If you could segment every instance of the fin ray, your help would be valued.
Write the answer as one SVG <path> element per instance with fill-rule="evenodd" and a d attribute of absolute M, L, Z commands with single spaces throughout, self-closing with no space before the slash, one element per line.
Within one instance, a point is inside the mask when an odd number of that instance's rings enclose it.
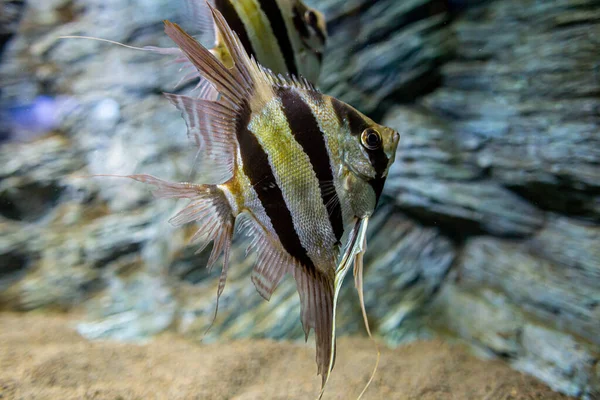
<path fill-rule="evenodd" d="M 295 267 L 296 261 L 290 256 L 279 246 L 271 241 L 255 219 L 248 217 L 239 225 L 246 231 L 246 235 L 252 239 L 246 250 L 246 255 L 251 251 L 257 252 L 257 260 L 253 268 L 251 275 L 251 279 L 257 291 L 265 300 L 269 301 L 273 293 L 286 273 L 290 272 Z"/>
<path fill-rule="evenodd" d="M 214 313 L 210 323 L 205 332 L 205 336 L 213 326 L 218 313 L 219 304 L 219 300 L 224 290 L 227 277 L 232 239 L 234 222 L 233 217 L 230 222 L 219 232 L 220 238 L 219 240 L 215 240 L 215 244 L 211 253 L 207 266 L 210 271 L 219 254 L 223 253 L 223 264 L 218 283 L 217 294 Z"/>

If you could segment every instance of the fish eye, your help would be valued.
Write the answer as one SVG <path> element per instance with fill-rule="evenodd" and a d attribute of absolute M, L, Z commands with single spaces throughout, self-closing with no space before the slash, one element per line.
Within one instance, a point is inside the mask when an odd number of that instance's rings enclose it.
<path fill-rule="evenodd" d="M 372 128 L 366 128 L 362 133 L 361 138 L 361 142 L 363 146 L 369 150 L 376 150 L 381 147 L 382 141 L 381 135 L 376 129 Z"/>
<path fill-rule="evenodd" d="M 305 20 L 308 25 L 312 27 L 313 27 L 317 26 L 318 20 L 316 13 L 312 10 L 307 10 L 304 15 Z"/>

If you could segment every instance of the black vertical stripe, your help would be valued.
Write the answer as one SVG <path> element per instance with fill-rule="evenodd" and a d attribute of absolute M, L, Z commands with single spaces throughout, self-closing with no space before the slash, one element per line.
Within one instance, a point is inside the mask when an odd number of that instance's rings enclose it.
<path fill-rule="evenodd" d="M 370 127 L 366 120 L 360 115 L 358 111 L 348 106 L 347 105 L 347 110 L 346 115 L 350 130 L 353 136 L 354 135 L 360 136 L 364 130 Z"/>
<path fill-rule="evenodd" d="M 304 46 L 316 56 L 320 64 L 322 62 L 323 53 L 310 45 L 311 34 L 306 25 L 306 22 L 302 13 L 302 10 L 298 4 L 292 9 L 292 19 L 295 29 L 299 34 Z M 325 46 L 326 37 L 318 25 L 318 21 L 313 10 L 307 12 L 312 12 L 316 19 L 311 19 L 311 26 L 318 37 L 322 45 Z"/>
<path fill-rule="evenodd" d="M 237 12 L 231 3 L 231 2 L 236 0 L 215 0 L 215 6 L 222 14 L 230 27 L 238 36 L 249 57 L 254 56 L 256 59 L 256 54 L 253 48 L 245 27 Z"/>
<path fill-rule="evenodd" d="M 305 267 L 309 276 L 315 276 L 316 268 L 301 243 L 294 226 L 291 213 L 287 207 L 281 190 L 277 183 L 266 153 L 256 137 L 247 127 L 249 122 L 250 114 L 247 110 L 240 118 L 236 128 L 236 134 L 243 163 L 243 170 L 253 186 L 285 250 Z"/>
<path fill-rule="evenodd" d="M 303 149 L 304 153 L 308 156 L 311 164 L 319 181 L 322 201 L 328 212 L 330 222 L 337 240 L 340 241 L 343 234 L 343 225 L 341 205 L 333 184 L 333 175 L 324 135 L 309 106 L 294 89 L 286 88 L 278 88 L 277 95 L 282 100 L 283 109 L 292 133 L 295 139 Z M 319 98 L 313 96 L 317 101 L 322 101 L 322 97 L 318 93 Z"/>
<path fill-rule="evenodd" d="M 284 58 L 287 69 L 289 74 L 297 76 L 298 74 L 294 53 L 294 50 L 291 43 L 283 16 L 276 0 L 259 0 L 260 5 L 271 25 L 272 29 Z"/>
<path fill-rule="evenodd" d="M 372 179 L 368 182 L 374 191 L 375 193 L 376 199 L 375 204 L 377 204 L 379 200 L 383 190 L 386 179 L 385 177 L 377 177 L 379 178 Z"/>
<path fill-rule="evenodd" d="M 376 174 L 376 178 L 381 178 L 385 172 L 387 168 L 389 160 L 382 147 L 381 146 L 378 150 L 368 151 L 370 162 L 374 169 Z"/>
<path fill-rule="evenodd" d="M 326 35 L 321 29 L 319 26 L 315 26 L 314 29 L 318 36 L 320 41 L 324 46 L 326 42 Z"/>

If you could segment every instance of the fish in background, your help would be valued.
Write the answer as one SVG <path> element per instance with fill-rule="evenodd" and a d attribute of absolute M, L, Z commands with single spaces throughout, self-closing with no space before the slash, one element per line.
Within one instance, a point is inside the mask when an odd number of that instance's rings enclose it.
<path fill-rule="evenodd" d="M 146 174 L 130 175 L 126 177 L 155 186 L 155 195 L 160 198 L 187 198 L 190 203 L 170 220 L 176 226 L 194 222 L 199 226 L 192 240 L 204 239 L 206 243 L 214 242 L 208 263 L 210 268 L 222 254 L 223 266 L 218 287 L 217 302 L 225 287 L 234 227 L 239 224 L 250 237 L 249 249 L 257 252 L 257 260 L 250 277 L 260 295 L 268 301 L 284 275 L 289 273 L 295 278 L 301 302 L 301 319 L 307 338 L 311 328 L 315 331 L 317 367 L 324 387 L 334 363 L 335 343 L 335 304 L 343 276 L 351 263 L 355 262 L 355 277 L 362 302 L 362 254 L 365 248 L 366 223 L 376 207 L 390 167 L 394 160 L 399 138 L 398 132 L 378 124 L 345 103 L 321 93 L 307 79 L 277 75 L 250 58 L 240 37 L 233 33 L 222 13 L 209 6 L 222 44 L 229 55 L 229 60 L 222 60 L 175 24 L 165 21 L 165 32 L 178 46 L 203 79 L 210 84 L 218 95 L 212 99 L 166 94 L 168 100 L 181 111 L 188 128 L 188 134 L 199 146 L 199 158 L 203 168 L 212 170 L 212 181 L 201 184 L 168 182 Z M 348 243 L 339 263 L 343 242 Z"/>
<path fill-rule="evenodd" d="M 277 74 L 301 76 L 313 83 L 317 82 L 320 73 L 323 53 L 327 38 L 325 19 L 320 12 L 307 6 L 300 0 L 186 0 L 186 18 L 199 34 L 199 39 L 226 67 L 231 67 L 231 57 L 222 37 L 216 29 L 208 4 L 221 12 L 230 27 L 238 36 L 246 52 L 263 66 Z M 148 46 L 143 49 L 175 56 L 175 62 L 182 64 L 182 69 L 189 71 L 178 84 L 184 84 L 201 77 L 179 48 L 163 48 Z M 214 94 L 206 83 L 200 80 L 198 84 L 199 92 L 198 97 L 211 98 Z"/>

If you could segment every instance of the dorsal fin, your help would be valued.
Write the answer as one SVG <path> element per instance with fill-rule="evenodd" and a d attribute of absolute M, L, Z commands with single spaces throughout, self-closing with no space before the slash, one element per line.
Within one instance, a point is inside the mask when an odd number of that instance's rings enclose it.
<path fill-rule="evenodd" d="M 285 76 L 281 74 L 276 74 L 269 69 L 259 64 L 257 64 L 264 79 L 266 81 L 273 86 L 280 88 L 294 88 L 298 89 L 318 92 L 318 89 L 309 81 L 306 78 L 288 74 Z M 254 59 L 252 60 L 256 63 Z"/>

